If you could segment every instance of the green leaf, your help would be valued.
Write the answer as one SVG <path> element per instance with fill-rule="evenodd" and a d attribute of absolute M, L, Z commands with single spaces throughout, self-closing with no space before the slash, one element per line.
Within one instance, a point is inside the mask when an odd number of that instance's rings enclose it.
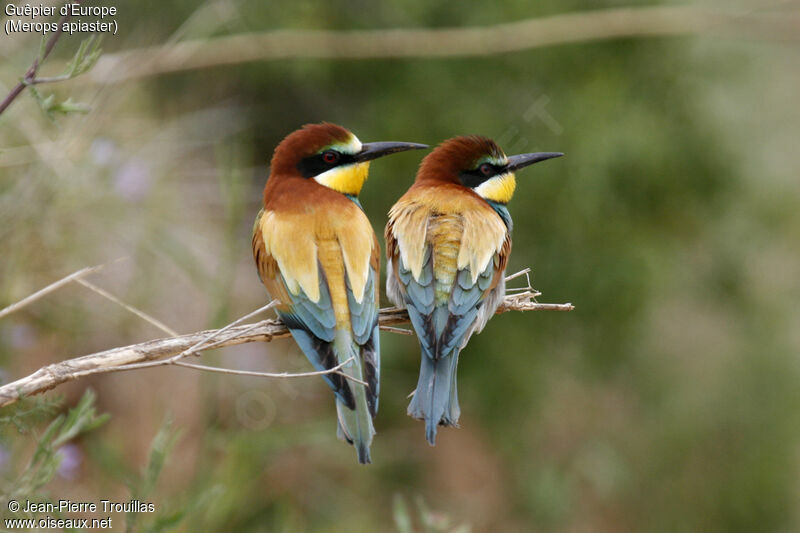
<path fill-rule="evenodd" d="M 94 405 L 96 394 L 90 389 L 88 389 L 77 405 L 70 410 L 59 435 L 53 442 L 53 447 L 57 448 L 76 437 L 81 433 L 97 428 L 108 420 L 109 415 L 97 416 Z"/>
<path fill-rule="evenodd" d="M 64 114 L 75 113 L 80 113 L 87 114 L 91 109 L 88 105 L 80 103 L 74 102 L 69 98 L 61 103 L 52 104 L 49 110 L 52 113 L 60 113 Z"/>
<path fill-rule="evenodd" d="M 169 454 L 179 436 L 177 432 L 172 429 L 172 420 L 168 416 L 165 420 L 161 428 L 154 438 L 150 449 L 148 463 L 145 470 L 143 478 L 143 483 L 137 496 L 144 500 L 151 493 L 154 488 Z"/>
<path fill-rule="evenodd" d="M 151 443 L 147 464 L 142 472 L 141 479 L 131 484 L 131 493 L 133 498 L 146 501 L 154 489 L 171 450 L 179 437 L 179 433 L 173 430 L 171 418 L 167 417 Z M 138 513 L 126 513 L 126 525 L 127 531 L 132 532 L 137 530 L 137 523 L 140 517 Z M 179 521 L 184 518 L 172 517 Z"/>
<path fill-rule="evenodd" d="M 92 35 L 81 42 L 78 49 L 70 61 L 66 66 L 62 74 L 59 78 L 64 79 L 71 79 L 87 71 L 92 68 L 101 55 L 102 51 L 99 47 L 101 38 L 96 35 Z"/>

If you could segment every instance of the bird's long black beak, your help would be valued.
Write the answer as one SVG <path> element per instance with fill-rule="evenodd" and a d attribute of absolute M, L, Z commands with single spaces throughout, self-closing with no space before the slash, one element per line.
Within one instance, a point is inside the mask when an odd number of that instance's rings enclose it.
<path fill-rule="evenodd" d="M 513 171 L 520 169 L 538 162 L 563 156 L 563 153 L 555 152 L 538 152 L 536 153 L 527 153 L 508 157 L 508 163 L 506 170 L 514 172 Z"/>
<path fill-rule="evenodd" d="M 426 149 L 430 147 L 424 144 L 401 142 L 373 142 L 371 143 L 366 143 L 362 145 L 362 150 L 354 155 L 356 162 L 363 162 L 372 160 L 390 154 L 409 150 L 420 149 Z"/>

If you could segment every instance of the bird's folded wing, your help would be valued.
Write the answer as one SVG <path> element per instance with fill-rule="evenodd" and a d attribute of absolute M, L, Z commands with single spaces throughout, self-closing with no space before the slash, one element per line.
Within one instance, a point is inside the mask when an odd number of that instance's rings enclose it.
<path fill-rule="evenodd" d="M 370 386 L 369 397 L 371 410 L 376 412 L 379 380 L 378 287 L 380 262 L 378 240 L 368 225 L 370 239 L 366 247 L 351 236 L 336 239 L 338 246 L 330 241 L 322 248 L 315 238 L 293 233 L 293 243 L 279 241 L 274 225 L 281 223 L 281 219 L 273 214 L 265 221 L 260 213 L 253 229 L 253 251 L 260 277 L 272 296 L 280 301 L 279 314 L 314 367 L 320 370 L 330 369 L 342 362 L 333 349 L 337 329 L 348 324 L 346 319 L 337 320 L 337 309 L 341 312 L 344 305 L 356 351 L 364 362 L 364 378 Z M 351 390 L 342 376 L 330 374 L 324 377 L 346 405 L 353 406 Z M 338 285 L 332 290 L 325 271 L 336 272 L 345 274 L 335 281 Z M 317 279 L 310 296 L 303 280 Z M 347 298 L 333 297 L 334 293 L 343 296 L 341 282 Z M 281 255 L 282 262 L 272 254 L 272 250 Z M 315 266 L 313 276 L 305 270 Z M 304 246 L 310 249 L 306 251 L 296 249 Z M 301 260 L 309 255 L 309 261 Z M 265 227 L 265 222 L 273 225 Z M 323 249 L 327 252 L 320 256 Z"/>
<path fill-rule="evenodd" d="M 373 328 L 377 325 L 378 315 L 379 284 L 380 250 L 376 237 L 372 231 L 373 246 L 362 297 L 359 301 L 351 286 L 350 276 L 345 276 L 347 297 L 352 331 L 357 344 L 364 345 L 368 340 L 372 333 Z"/>
<path fill-rule="evenodd" d="M 319 283 L 315 300 L 309 297 L 302 287 L 295 287 L 295 291 L 289 290 L 288 285 L 275 257 L 269 253 L 259 221 L 262 216 L 260 212 L 254 228 L 252 244 L 254 256 L 260 277 L 272 297 L 279 301 L 278 314 L 290 329 L 296 341 L 316 370 L 323 371 L 334 367 L 340 363 L 333 349 L 336 327 L 336 320 L 328 284 L 324 272 L 314 257 Z M 351 391 L 344 377 L 337 374 L 328 374 L 323 377 L 341 400 L 351 408 L 355 405 Z"/>
<path fill-rule="evenodd" d="M 423 227 L 409 227 L 419 225 L 420 217 L 408 215 L 397 209 L 397 217 L 391 220 L 386 229 L 387 254 L 390 262 L 390 277 L 387 284 L 390 293 L 395 292 L 402 298 L 424 352 L 434 359 L 452 353 L 455 348 L 463 346 L 473 332 L 482 328 L 495 309 L 483 309 L 487 297 L 492 307 L 497 305 L 496 291 L 501 284 L 511 246 L 511 240 L 506 236 L 499 251 L 494 243 L 485 239 L 473 239 L 481 225 L 475 225 L 471 217 L 463 217 L 459 223 L 464 224 L 459 251 L 458 270 L 447 288 L 449 295 L 446 307 L 442 304 L 436 304 L 436 290 L 443 290 L 441 275 L 436 274 L 431 246 L 435 243 L 403 238 L 407 235 L 425 235 L 429 229 L 429 220 L 425 218 Z M 402 250 L 409 246 L 421 246 L 419 250 Z M 476 266 L 486 264 L 481 271 L 475 272 Z M 489 252 L 489 261 L 482 259 Z M 410 266 L 403 258 L 410 258 Z"/>

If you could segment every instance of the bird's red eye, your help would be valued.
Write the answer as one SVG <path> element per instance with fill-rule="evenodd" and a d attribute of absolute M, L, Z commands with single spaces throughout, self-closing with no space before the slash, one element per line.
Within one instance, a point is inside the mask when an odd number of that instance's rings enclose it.
<path fill-rule="evenodd" d="M 480 173 L 481 172 L 484 176 L 489 176 L 493 174 L 494 170 L 492 166 L 488 163 L 484 163 L 479 166 Z"/>
<path fill-rule="evenodd" d="M 323 153 L 322 156 L 324 162 L 329 164 L 333 164 L 337 162 L 339 158 L 339 154 L 335 151 L 330 150 Z"/>

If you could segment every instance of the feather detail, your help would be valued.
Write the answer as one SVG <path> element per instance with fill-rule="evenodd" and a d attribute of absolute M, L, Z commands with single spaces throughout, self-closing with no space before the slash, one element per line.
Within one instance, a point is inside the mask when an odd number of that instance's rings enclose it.
<path fill-rule="evenodd" d="M 469 189 L 456 184 L 444 183 L 435 184 L 415 183 L 409 190 L 391 209 L 389 215 L 390 220 L 387 230 L 391 230 L 393 239 L 397 242 L 396 247 L 403 263 L 417 280 L 421 274 L 426 245 L 429 241 L 427 234 L 430 230 L 429 219 L 439 213 L 461 218 L 462 231 L 457 260 L 457 269 L 468 268 L 473 276 L 473 284 L 486 268 L 494 255 L 500 252 L 506 239 L 507 228 L 498 214 L 480 197 Z"/>
<path fill-rule="evenodd" d="M 348 303 L 347 287 L 345 285 L 345 268 L 342 259 L 342 251 L 338 243 L 333 240 L 325 240 L 318 243 L 319 265 L 324 271 L 330 293 L 335 319 L 335 328 L 342 330 L 351 330 L 350 313 Z"/>
<path fill-rule="evenodd" d="M 263 213 L 263 208 L 257 215 L 253 230 L 252 243 L 253 253 L 256 264 L 259 277 L 273 299 L 277 299 L 279 303 L 278 309 L 284 311 L 288 311 L 288 303 L 291 301 L 285 285 L 281 278 L 278 264 L 272 255 L 267 252 L 260 226 Z"/>
<path fill-rule="evenodd" d="M 487 267 L 493 256 L 500 252 L 506 239 L 507 229 L 499 215 L 490 208 L 492 216 L 487 216 L 486 212 L 469 211 L 462 213 L 464 230 L 458 257 L 458 269 L 468 268 L 472 275 L 472 283 L 476 282 L 478 277 Z"/>
<path fill-rule="evenodd" d="M 446 304 L 450 296 L 451 289 L 459 268 L 456 260 L 460 254 L 459 249 L 462 245 L 462 236 L 464 232 L 463 219 L 460 215 L 438 215 L 431 218 L 428 228 L 428 245 L 431 249 L 433 258 L 434 294 L 437 305 Z"/>
<path fill-rule="evenodd" d="M 428 219 L 432 211 L 422 203 L 412 201 L 403 203 L 404 196 L 390 211 L 389 215 L 393 231 L 394 240 L 398 243 L 398 248 L 403 263 L 412 273 L 413 277 L 418 278 L 422 269 Z"/>
<path fill-rule="evenodd" d="M 305 225 L 303 217 L 293 214 L 281 214 L 271 211 L 265 211 L 260 220 L 260 230 L 266 252 L 274 258 L 282 275 L 288 289 L 293 295 L 297 295 L 302 290 L 312 302 L 318 302 L 320 295 L 317 262 L 317 245 L 314 238 L 314 233 L 310 231 L 297 231 Z"/>
<path fill-rule="evenodd" d="M 334 228 L 337 240 L 341 248 L 349 284 L 356 302 L 361 303 L 363 300 L 370 270 L 370 264 L 374 261 L 373 256 L 378 257 L 380 253 L 374 233 L 368 219 L 360 209 L 356 209 L 353 217 L 343 221 Z"/>
<path fill-rule="evenodd" d="M 377 254 L 374 233 L 368 219 L 359 206 L 341 194 L 322 186 L 311 180 L 289 178 L 272 187 L 262 215 L 257 223 L 266 253 L 274 258 L 291 294 L 296 295 L 302 290 L 312 302 L 319 301 L 319 279 L 317 266 L 320 253 L 318 248 L 323 242 L 332 241 L 341 249 L 341 258 L 348 283 L 357 302 L 362 303 L 373 256 Z M 297 202 L 297 196 L 308 198 L 303 202 Z"/>

